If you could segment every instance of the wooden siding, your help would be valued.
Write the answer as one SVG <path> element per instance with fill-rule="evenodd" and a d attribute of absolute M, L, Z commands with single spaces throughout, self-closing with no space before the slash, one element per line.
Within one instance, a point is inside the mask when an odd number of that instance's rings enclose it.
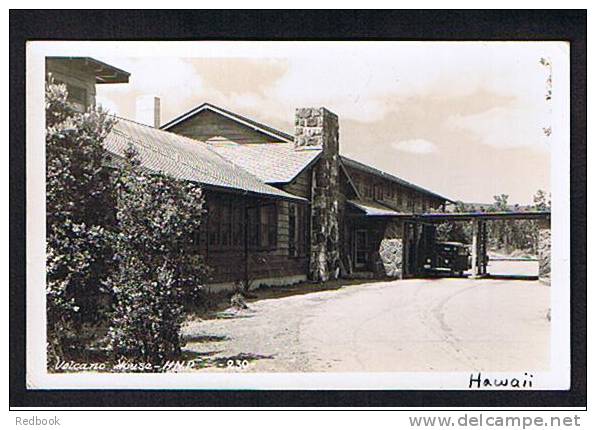
<path fill-rule="evenodd" d="M 311 191 L 311 183 L 312 167 L 302 171 L 293 181 L 287 184 L 282 187 L 283 190 L 294 195 L 310 199 Z"/>
<path fill-rule="evenodd" d="M 48 59 L 46 62 L 46 73 L 51 73 L 52 76 L 57 82 L 78 88 L 85 91 L 86 101 L 86 107 L 95 105 L 96 95 L 95 81 L 96 79 L 94 74 L 74 67 L 69 67 L 62 61 L 55 59 Z"/>
<path fill-rule="evenodd" d="M 435 198 L 424 193 L 399 185 L 394 182 L 369 173 L 354 169 L 350 167 L 346 167 L 348 172 L 359 192 L 361 199 L 365 201 L 375 201 L 383 204 L 402 212 L 414 212 L 418 213 L 427 212 L 433 209 L 439 209 L 444 202 L 442 199 Z"/>
<path fill-rule="evenodd" d="M 169 129 L 169 131 L 202 141 L 211 141 L 226 140 L 241 144 L 244 143 L 268 143 L 277 141 L 272 137 L 216 113 L 209 111 L 202 111 L 188 119 L 177 124 Z"/>
<path fill-rule="evenodd" d="M 248 280 L 300 275 L 306 275 L 308 270 L 308 261 L 306 255 L 295 257 L 289 255 L 288 244 L 288 202 L 283 201 L 249 198 L 232 195 L 226 195 L 207 192 L 206 197 L 207 214 L 205 215 L 204 220 L 196 249 L 205 259 L 212 271 L 209 283 L 216 283 L 242 281 L 248 275 Z M 241 243 L 224 247 L 219 246 L 215 248 L 209 245 L 209 234 L 212 230 L 213 223 L 209 221 L 209 208 L 226 202 L 242 207 L 242 209 L 260 204 L 274 204 L 277 209 L 277 238 L 275 246 L 268 249 L 249 248 L 245 246 L 245 236 L 243 230 Z"/>

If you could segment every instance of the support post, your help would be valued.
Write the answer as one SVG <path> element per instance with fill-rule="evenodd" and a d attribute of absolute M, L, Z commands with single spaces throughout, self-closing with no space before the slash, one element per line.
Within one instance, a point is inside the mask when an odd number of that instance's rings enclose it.
<path fill-rule="evenodd" d="M 474 219 L 472 222 L 472 278 L 477 278 L 479 274 L 478 267 L 478 258 L 479 238 L 480 222 Z"/>
<path fill-rule="evenodd" d="M 480 242 L 481 240 L 480 247 L 481 250 L 480 255 L 480 273 L 483 277 L 487 275 L 487 226 L 485 221 L 481 221 L 480 224 L 481 228 L 480 235 Z"/>

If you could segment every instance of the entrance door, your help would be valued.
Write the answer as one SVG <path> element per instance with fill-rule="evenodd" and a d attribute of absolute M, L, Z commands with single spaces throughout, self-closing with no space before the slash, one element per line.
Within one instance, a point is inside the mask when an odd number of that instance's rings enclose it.
<path fill-rule="evenodd" d="M 356 269 L 363 269 L 367 267 L 368 263 L 368 235 L 366 230 L 362 229 L 355 230 L 354 241 L 354 265 Z"/>

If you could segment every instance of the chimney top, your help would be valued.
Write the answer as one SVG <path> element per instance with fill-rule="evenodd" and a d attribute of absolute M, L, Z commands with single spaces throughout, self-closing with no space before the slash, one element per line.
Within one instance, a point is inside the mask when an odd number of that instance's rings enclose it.
<path fill-rule="evenodd" d="M 156 128 L 159 128 L 161 124 L 160 111 L 160 97 L 153 95 L 143 95 L 136 98 L 136 121 Z"/>
<path fill-rule="evenodd" d="M 295 120 L 295 149 L 300 150 L 317 149 L 322 150 L 326 153 L 338 153 L 339 126 L 337 115 L 322 107 L 318 108 L 300 108 L 296 109 Z"/>

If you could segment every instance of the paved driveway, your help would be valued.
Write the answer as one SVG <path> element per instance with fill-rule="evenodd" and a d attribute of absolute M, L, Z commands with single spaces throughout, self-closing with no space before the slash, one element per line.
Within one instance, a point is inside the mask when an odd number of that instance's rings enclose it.
<path fill-rule="evenodd" d="M 450 279 L 373 282 L 347 286 L 336 290 L 252 302 L 249 309 L 223 318 L 190 323 L 183 330 L 188 339 L 187 350 L 210 360 L 219 366 L 206 369 L 227 371 L 225 363 L 230 359 L 245 359 L 250 363 L 244 371 L 283 372 L 306 371 L 501 371 L 537 370 L 548 368 L 550 324 L 546 317 L 549 306 L 550 288 L 535 281 Z"/>

